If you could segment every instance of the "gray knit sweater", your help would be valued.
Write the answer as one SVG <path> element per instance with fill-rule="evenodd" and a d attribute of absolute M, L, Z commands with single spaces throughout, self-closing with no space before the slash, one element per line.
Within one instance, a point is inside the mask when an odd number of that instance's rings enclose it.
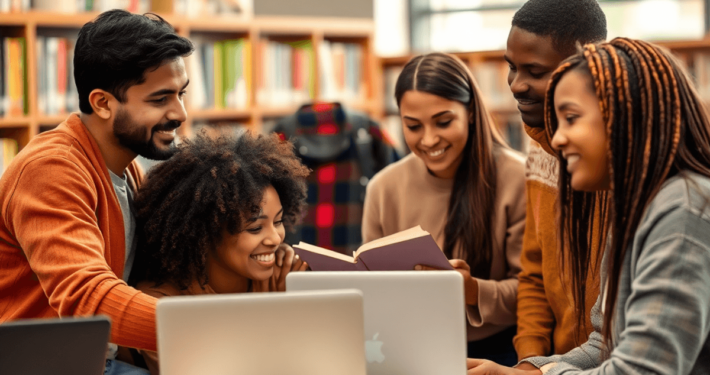
<path fill-rule="evenodd" d="M 607 360 L 601 360 L 601 350 L 604 346 L 601 331 L 603 317 L 601 309 L 603 296 L 599 297 L 592 311 L 592 320 L 595 330 L 585 344 L 563 355 L 530 358 L 524 361 L 539 367 L 549 363 L 558 363 L 545 374 L 584 375 L 619 374 L 710 375 L 710 232 L 710 204 L 705 197 L 710 197 L 710 179 L 696 174 L 686 174 L 687 178 L 677 176 L 669 179 L 651 203 L 640 224 L 624 260 L 614 321 L 615 346 Z M 605 285 L 606 273 L 602 271 L 602 285 Z"/>

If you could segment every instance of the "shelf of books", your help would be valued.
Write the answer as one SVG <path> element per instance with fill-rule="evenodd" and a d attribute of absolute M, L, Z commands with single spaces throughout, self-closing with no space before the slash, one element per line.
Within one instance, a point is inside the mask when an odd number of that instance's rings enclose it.
<path fill-rule="evenodd" d="M 340 18 L 256 17 L 223 11 L 217 17 L 215 8 L 203 9 L 211 1 L 179 0 L 124 0 L 119 4 L 114 0 L 95 2 L 91 0 L 36 0 L 32 3 L 41 8 L 29 9 L 23 0 L 0 0 L 0 139 L 9 139 L 17 144 L 16 150 L 21 150 L 32 137 L 57 125 L 70 113 L 78 110 L 78 100 L 73 78 L 73 49 L 79 29 L 103 10 L 119 7 L 139 13 L 153 11 L 161 15 L 176 28 L 178 33 L 192 39 L 196 51 L 186 59 L 190 81 L 186 103 L 188 121 L 180 128 L 183 135 L 190 136 L 198 129 L 206 127 L 218 133 L 235 129 L 261 131 L 264 123 L 295 112 L 300 105 L 314 101 L 339 101 L 349 107 L 373 114 L 379 107 L 374 97 L 377 90 L 372 82 L 377 61 L 372 51 L 374 24 L 372 20 Z"/>
<path fill-rule="evenodd" d="M 518 150 L 525 152 L 528 144 L 515 100 L 509 90 L 507 79 L 509 68 L 503 57 L 505 51 L 466 52 L 451 53 L 462 59 L 470 68 L 484 97 L 484 101 L 494 120 L 510 144 Z M 389 132 L 394 135 L 397 142 L 403 142 L 401 138 L 401 124 L 394 95 L 396 81 L 403 67 L 414 55 L 379 58 L 377 71 L 381 78 L 377 83 L 378 89 L 376 99 L 379 104 L 374 111 L 375 115 Z M 684 62 L 695 80 L 699 93 L 710 106 L 710 38 L 701 40 L 685 41 L 665 41 L 657 43 L 669 49 Z"/>

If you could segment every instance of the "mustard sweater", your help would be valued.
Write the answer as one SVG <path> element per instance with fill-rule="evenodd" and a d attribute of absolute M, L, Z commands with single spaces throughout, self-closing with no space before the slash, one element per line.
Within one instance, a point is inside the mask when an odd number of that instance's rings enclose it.
<path fill-rule="evenodd" d="M 577 316 L 573 303 L 571 280 L 563 275 L 560 265 L 560 253 L 557 246 L 557 201 L 559 164 L 550 147 L 544 129 L 527 127 L 526 131 L 533 139 L 525 167 L 526 179 L 527 221 L 525 232 L 521 259 L 522 271 L 519 276 L 518 307 L 518 333 L 513 342 L 520 359 L 535 356 L 544 356 L 552 354 L 563 354 L 584 342 L 593 329 L 589 315 L 589 311 L 594 303 L 599 292 L 598 272 L 590 271 L 587 283 L 586 310 L 586 326 L 577 326 Z"/>

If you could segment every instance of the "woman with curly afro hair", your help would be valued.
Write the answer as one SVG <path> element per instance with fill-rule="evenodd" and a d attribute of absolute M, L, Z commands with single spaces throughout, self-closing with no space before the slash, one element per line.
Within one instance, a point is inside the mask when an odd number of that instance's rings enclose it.
<path fill-rule="evenodd" d="M 137 194 L 135 204 L 137 225 L 140 229 L 134 271 L 131 282 L 144 292 L 159 298 L 164 296 L 277 291 L 285 291 L 285 277 L 288 272 L 306 270 L 307 264 L 294 255 L 293 250 L 283 243 L 286 228 L 295 224 L 300 217 L 305 204 L 306 190 L 305 178 L 309 171 L 294 154 L 292 144 L 281 140 L 276 136 L 254 136 L 247 133 L 239 138 L 224 136 L 214 139 L 203 134 L 184 142 L 172 158 L 154 168 Z M 158 373 L 157 356 L 155 352 L 142 352 L 152 375 Z"/>

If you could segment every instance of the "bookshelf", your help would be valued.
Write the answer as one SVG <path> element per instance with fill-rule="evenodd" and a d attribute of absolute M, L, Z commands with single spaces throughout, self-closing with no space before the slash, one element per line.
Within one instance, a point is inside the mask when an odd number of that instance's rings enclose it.
<path fill-rule="evenodd" d="M 527 143 L 516 103 L 509 90 L 507 81 L 508 65 L 503 57 L 505 50 L 469 52 L 456 52 L 451 54 L 458 56 L 471 70 L 482 92 L 486 105 L 494 120 L 513 147 L 523 152 L 527 150 Z M 394 97 L 394 85 L 401 69 L 414 55 L 378 58 L 377 72 L 379 79 L 374 83 L 377 87 L 376 99 L 378 104 L 373 115 L 382 122 L 390 133 L 396 134 L 402 130 Z M 700 40 L 655 42 L 669 49 L 685 64 L 696 83 L 699 93 L 710 108 L 710 37 Z"/>
<path fill-rule="evenodd" d="M 164 0 L 152 0 L 152 9 L 170 22 L 179 34 L 194 40 L 213 42 L 242 39 L 251 47 L 251 53 L 246 56 L 244 62 L 249 65 L 247 82 L 245 104 L 238 106 L 227 105 L 220 109 L 213 106 L 194 107 L 195 100 L 192 74 L 185 105 L 188 113 L 188 119 L 181 128 L 181 136 L 191 136 L 195 127 L 203 125 L 237 124 L 253 131 L 261 131 L 263 122 L 293 113 L 303 102 L 269 103 L 259 97 L 261 75 L 266 74 L 261 55 L 257 52 L 265 42 L 281 42 L 308 41 L 316 55 L 324 42 L 339 43 L 351 43 L 359 46 L 361 52 L 358 56 L 360 69 L 359 84 L 362 88 L 359 97 L 342 99 L 345 106 L 374 114 L 378 107 L 374 96 L 377 91 L 372 83 L 377 62 L 372 49 L 374 24 L 371 19 L 303 17 L 256 17 L 249 19 L 235 16 L 189 17 L 171 14 L 172 7 Z M 26 40 L 26 71 L 28 107 L 23 116 L 0 116 L 0 138 L 12 138 L 18 142 L 20 150 L 36 135 L 55 126 L 66 118 L 68 112 L 57 114 L 46 114 L 39 108 L 38 85 L 42 77 L 38 67 L 37 41 L 51 37 L 61 37 L 75 40 L 80 27 L 97 16 L 99 12 L 70 14 L 30 11 L 19 13 L 0 13 L 0 38 L 21 37 Z M 323 85 L 319 58 L 313 58 L 312 94 L 306 101 L 327 99 L 319 95 Z M 189 75 L 196 58 L 194 54 L 185 59 Z"/>

